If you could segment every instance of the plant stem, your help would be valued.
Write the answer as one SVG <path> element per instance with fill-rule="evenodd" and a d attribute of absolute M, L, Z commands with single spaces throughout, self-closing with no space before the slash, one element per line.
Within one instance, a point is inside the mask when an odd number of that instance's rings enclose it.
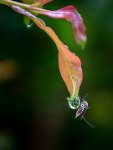
<path fill-rule="evenodd" d="M 14 5 L 17 6 L 28 9 L 28 10 L 32 10 L 32 12 L 40 14 L 41 11 L 49 11 L 38 7 L 36 7 L 33 5 L 31 5 L 27 4 L 14 1 L 10 0 L 0 0 L 0 3 L 8 6 Z"/>

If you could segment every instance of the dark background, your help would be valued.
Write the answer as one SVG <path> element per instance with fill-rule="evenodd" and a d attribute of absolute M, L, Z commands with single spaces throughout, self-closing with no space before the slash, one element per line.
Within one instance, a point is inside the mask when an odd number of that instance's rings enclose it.
<path fill-rule="evenodd" d="M 69 0 L 69 1 L 63 0 L 55 0 L 44 8 L 55 10 L 70 4 L 75 5 L 82 16 L 86 25 L 88 40 L 85 50 L 81 50 L 79 46 L 76 43 L 73 36 L 71 25 L 67 22 L 63 20 L 53 19 L 45 17 L 42 17 L 45 21 L 47 25 L 53 28 L 63 42 L 74 52 L 81 58 L 83 71 L 84 75 L 84 79 L 79 93 L 84 97 L 88 92 L 88 96 L 84 99 L 88 100 L 90 107 L 85 116 L 87 120 L 97 127 L 93 129 L 91 128 L 82 120 L 75 120 L 75 111 L 70 109 L 67 105 L 66 97 L 70 95 L 69 94 L 64 83 L 61 78 L 58 67 L 57 48 L 48 35 L 34 25 L 30 30 L 26 28 L 23 22 L 23 16 L 14 12 L 8 7 L 0 5 L 0 150 L 80 150 L 109 149 L 113 149 L 113 0 Z"/>

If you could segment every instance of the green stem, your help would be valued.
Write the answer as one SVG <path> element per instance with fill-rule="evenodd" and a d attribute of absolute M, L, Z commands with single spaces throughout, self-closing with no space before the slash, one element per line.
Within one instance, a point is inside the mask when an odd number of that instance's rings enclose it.
<path fill-rule="evenodd" d="M 17 6 L 27 9 L 31 11 L 32 9 L 32 13 L 33 12 L 37 14 L 40 14 L 41 11 L 49 11 L 42 8 L 36 7 L 33 5 L 31 5 L 27 4 L 14 1 L 10 0 L 0 0 L 0 3 L 8 6 L 14 5 Z"/>

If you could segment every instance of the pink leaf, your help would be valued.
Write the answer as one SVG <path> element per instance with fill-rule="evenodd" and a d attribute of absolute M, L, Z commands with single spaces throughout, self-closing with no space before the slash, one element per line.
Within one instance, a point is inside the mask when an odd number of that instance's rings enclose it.
<path fill-rule="evenodd" d="M 69 21 L 70 22 L 71 22 L 73 29 L 75 38 L 78 44 L 80 44 L 83 48 L 85 43 L 86 43 L 87 37 L 85 31 L 85 26 L 83 22 L 83 20 L 81 16 L 77 11 L 74 6 L 70 5 L 71 6 L 67 6 L 63 8 L 59 9 L 55 11 L 48 11 L 50 10 L 46 11 L 41 11 L 41 14 L 46 15 L 53 18 L 63 18 Z"/>

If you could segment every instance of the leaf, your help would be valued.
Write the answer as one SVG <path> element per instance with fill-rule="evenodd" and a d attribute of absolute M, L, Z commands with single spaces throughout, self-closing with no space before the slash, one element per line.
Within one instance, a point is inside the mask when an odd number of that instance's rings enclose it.
<path fill-rule="evenodd" d="M 46 26 L 44 22 L 40 19 L 36 17 L 30 13 L 25 10 L 21 8 L 16 6 L 12 6 L 13 9 L 19 13 L 20 13 L 29 17 L 36 25 L 47 33 L 55 43 L 58 49 L 59 68 L 60 70 L 61 75 L 65 83 L 70 94 L 70 99 L 72 100 L 78 97 L 78 95 L 80 87 L 82 80 L 82 73 L 81 62 L 79 58 L 75 54 L 70 51 L 69 50 L 67 46 L 62 43 L 64 42 L 62 42 L 51 28 Z"/>
<path fill-rule="evenodd" d="M 67 87 L 69 92 L 70 92 L 71 98 L 72 99 L 73 99 L 78 95 L 80 87 L 82 80 L 82 71 L 80 59 L 74 54 L 66 48 L 67 49 L 63 48 L 64 53 L 62 53 L 60 49 L 58 52 L 59 60 L 59 67 L 61 75 Z"/>
<path fill-rule="evenodd" d="M 20 0 L 23 1 L 25 3 L 29 4 L 33 4 L 39 1 L 37 0 Z"/>
<path fill-rule="evenodd" d="M 41 11 L 40 13 L 47 16 L 54 18 L 63 18 L 70 22 L 72 25 L 74 33 L 75 38 L 78 44 L 80 44 L 80 45 L 83 49 L 87 40 L 87 35 L 86 37 L 85 29 L 86 29 L 84 24 L 83 21 L 82 17 L 81 16 L 77 11 L 74 6 L 70 5 L 71 6 L 67 6 L 63 8 L 59 9 L 55 11 L 48 11 L 50 10 L 46 11 Z"/>

